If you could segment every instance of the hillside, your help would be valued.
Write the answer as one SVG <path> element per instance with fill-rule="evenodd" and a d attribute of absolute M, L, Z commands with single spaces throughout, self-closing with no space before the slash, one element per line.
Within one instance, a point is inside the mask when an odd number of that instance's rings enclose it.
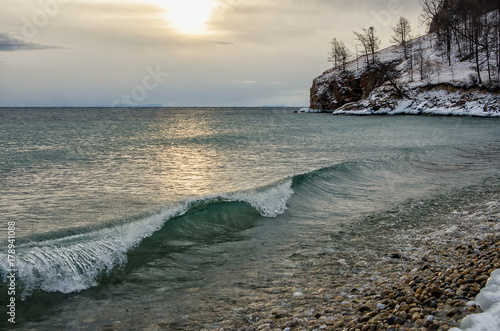
<path fill-rule="evenodd" d="M 442 115 L 464 115 L 493 117 L 500 116 L 500 97 L 498 84 L 478 84 L 477 70 L 468 58 L 460 57 L 456 47 L 452 49 L 451 62 L 447 57 L 444 50 L 437 49 L 438 37 L 436 33 L 431 33 L 425 36 L 412 40 L 412 56 L 405 61 L 402 46 L 393 46 L 377 52 L 377 64 L 367 67 L 362 57 L 347 64 L 346 70 L 331 69 L 314 79 L 310 97 L 310 107 L 300 110 L 304 112 L 330 112 L 334 114 L 361 115 L 405 114 Z M 488 77 L 488 72 L 485 67 L 481 72 L 482 77 Z"/>

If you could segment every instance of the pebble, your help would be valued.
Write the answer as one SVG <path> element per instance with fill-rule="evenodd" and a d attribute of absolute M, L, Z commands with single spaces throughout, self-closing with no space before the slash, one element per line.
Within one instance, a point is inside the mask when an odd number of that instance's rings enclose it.
<path fill-rule="evenodd" d="M 272 288 L 255 291 L 255 302 L 241 308 L 243 318 L 238 315 L 221 317 L 225 322 L 214 328 L 214 324 L 201 329 L 206 331 L 233 330 L 251 331 L 260 330 L 348 330 L 352 331 L 401 330 L 440 330 L 447 331 L 459 324 L 466 314 L 479 312 L 480 308 L 476 306 L 475 298 L 488 279 L 491 272 L 500 268 L 500 235 L 472 234 L 468 225 L 463 227 L 463 232 L 451 233 L 441 238 L 428 239 L 424 237 L 415 239 L 415 252 L 393 247 L 390 252 L 397 252 L 401 258 L 385 253 L 381 254 L 380 264 L 373 266 L 356 264 L 355 271 L 343 272 L 343 276 L 339 277 L 334 276 L 338 258 L 328 263 L 326 256 L 324 264 L 317 263 L 309 270 L 294 269 L 293 282 L 286 288 Z M 274 301 L 270 302 L 266 291 L 273 294 Z M 488 233 L 496 233 L 488 229 Z M 216 312 L 224 313 L 222 309 Z"/>
<path fill-rule="evenodd" d="M 457 320 L 463 318 L 463 309 L 470 313 L 478 311 L 471 292 L 478 293 L 482 285 L 489 277 L 489 269 L 481 271 L 477 266 L 481 264 L 490 266 L 499 260 L 496 254 L 489 255 L 485 253 L 489 250 L 483 250 L 479 253 L 468 253 L 464 258 L 460 250 L 445 253 L 450 261 L 454 262 L 452 267 L 443 268 L 437 261 L 431 264 L 424 270 L 415 269 L 405 274 L 395 273 L 388 275 L 387 281 L 379 282 L 375 288 L 361 284 L 351 285 L 350 290 L 345 291 L 344 295 L 334 296 L 328 304 L 329 311 L 328 324 L 326 320 L 325 307 L 318 309 L 307 319 L 299 322 L 296 317 L 302 316 L 295 311 L 287 315 L 281 314 L 273 314 L 276 318 L 272 324 L 265 320 L 254 323 L 260 326 L 264 325 L 273 329 L 287 330 L 285 323 L 296 320 L 293 329 L 330 330 L 357 330 L 361 331 L 384 330 L 449 330 L 451 325 L 457 325 Z M 494 247 L 499 238 L 491 238 L 488 247 Z M 254 325 L 250 327 L 235 328 L 241 330 L 255 330 L 259 328 Z M 352 296 L 350 301 L 345 299 Z M 289 331 L 293 328 L 288 325 Z M 469 266 L 472 261 L 474 266 Z M 453 252 L 458 253 L 454 257 Z"/>

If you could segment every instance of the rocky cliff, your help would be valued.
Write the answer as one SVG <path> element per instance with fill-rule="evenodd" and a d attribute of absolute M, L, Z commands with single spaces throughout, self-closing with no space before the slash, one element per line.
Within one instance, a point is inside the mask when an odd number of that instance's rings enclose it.
<path fill-rule="evenodd" d="M 378 114 L 428 114 L 453 115 L 500 116 L 500 99 L 499 88 L 479 86 L 474 79 L 475 71 L 468 62 L 456 58 L 450 66 L 440 52 L 431 47 L 435 42 L 436 35 L 430 34 L 414 41 L 423 52 L 420 57 L 426 62 L 419 62 L 415 59 L 403 59 L 402 48 L 395 46 L 379 51 L 376 65 L 367 66 L 361 59 L 348 63 L 347 70 L 331 69 L 326 71 L 314 80 L 310 92 L 310 108 L 305 111 L 355 115 Z"/>
<path fill-rule="evenodd" d="M 373 91 L 390 81 L 389 73 L 394 73 L 394 71 L 401 61 L 395 60 L 383 63 L 381 62 L 355 71 L 343 71 L 331 69 L 327 71 L 313 81 L 313 85 L 310 91 L 310 108 L 314 109 L 329 110 L 335 110 L 342 107 L 347 108 L 362 100 L 367 99 Z M 396 97 L 398 96 L 397 86 L 387 90 Z M 372 106 L 377 107 L 377 105 Z"/>

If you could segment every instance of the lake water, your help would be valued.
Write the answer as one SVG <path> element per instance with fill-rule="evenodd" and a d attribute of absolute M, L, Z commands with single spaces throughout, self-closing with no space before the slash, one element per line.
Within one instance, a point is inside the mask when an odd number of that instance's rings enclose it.
<path fill-rule="evenodd" d="M 189 325 L 217 327 L 222 312 L 237 312 L 256 300 L 279 298 L 287 305 L 287 296 L 292 297 L 303 290 L 303 284 L 292 281 L 292 274 L 307 271 L 311 262 L 321 258 L 343 262 L 333 267 L 335 278 L 361 258 L 369 264 L 391 250 L 387 233 L 410 226 L 419 227 L 418 214 L 440 205 L 450 210 L 481 194 L 499 192 L 500 148 L 500 120 L 462 117 L 336 117 L 325 114 L 294 114 L 294 108 L 146 108 L 141 109 L 99 108 L 2 108 L 0 112 L 0 213 L 3 225 L 0 239 L 7 244 L 7 223 L 16 222 L 16 327 L 24 329 L 132 329 L 161 324 L 167 329 L 182 329 Z M 3 308 L 9 299 L 7 286 L 7 245 L 2 245 L 0 273 Z M 419 207 L 409 221 L 399 222 L 384 212 L 393 211 L 407 214 L 410 205 Z M 3 317 L 0 326 L 14 327 Z M 359 246 L 352 236 L 358 236 L 365 245 Z"/>

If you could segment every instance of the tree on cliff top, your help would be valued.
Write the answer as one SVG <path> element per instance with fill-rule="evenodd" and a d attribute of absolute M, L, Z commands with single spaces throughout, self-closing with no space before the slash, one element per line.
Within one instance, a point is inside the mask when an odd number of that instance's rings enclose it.
<path fill-rule="evenodd" d="M 408 60 L 409 54 L 409 46 L 408 42 L 411 38 L 410 34 L 411 32 L 411 25 L 409 21 L 404 17 L 400 17 L 400 18 L 396 25 L 392 29 L 395 34 L 391 38 L 391 42 L 398 44 L 403 47 L 404 54 L 404 58 Z"/>
<path fill-rule="evenodd" d="M 452 54 L 458 50 L 458 58 L 462 61 L 468 60 L 475 65 L 477 84 L 482 85 L 482 72 L 486 67 L 490 86 L 496 77 L 496 83 L 500 83 L 500 1 L 482 0 L 419 0 L 423 8 L 423 13 L 421 17 L 421 21 L 429 24 L 429 31 L 436 34 L 438 41 L 437 46 L 444 48 L 448 61 L 448 65 L 452 66 Z"/>
<path fill-rule="evenodd" d="M 375 57 L 376 53 L 379 49 L 381 41 L 375 34 L 375 27 L 370 27 L 367 29 L 363 29 L 363 33 L 354 32 L 356 39 L 360 42 L 364 49 L 368 67 L 370 65 L 370 61 L 369 56 L 371 54 L 372 59 L 371 63 L 373 64 L 377 61 Z"/>
<path fill-rule="evenodd" d="M 331 49 L 329 53 L 328 62 L 333 62 L 333 68 L 340 68 L 343 72 L 346 71 L 346 65 L 348 61 L 352 59 L 352 53 L 345 45 L 342 41 L 338 41 L 335 37 L 331 43 Z"/>

